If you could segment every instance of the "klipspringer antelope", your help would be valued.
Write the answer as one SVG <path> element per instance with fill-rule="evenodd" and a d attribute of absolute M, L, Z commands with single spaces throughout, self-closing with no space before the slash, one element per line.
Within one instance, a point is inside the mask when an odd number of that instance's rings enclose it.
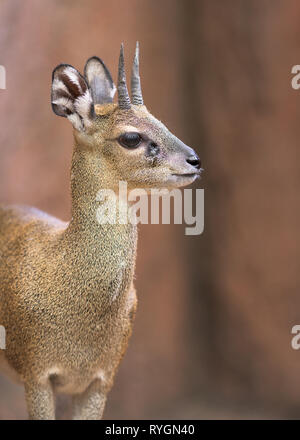
<path fill-rule="evenodd" d="M 200 162 L 196 153 L 168 131 L 164 125 L 150 114 L 143 102 L 140 82 L 138 44 L 134 58 L 131 82 L 131 100 L 127 89 L 124 65 L 124 54 L 122 45 L 119 59 L 118 82 L 118 104 L 112 102 L 116 89 L 109 71 L 100 58 L 92 57 L 86 63 L 83 76 L 71 65 L 61 64 L 53 71 L 51 100 L 54 113 L 67 118 L 73 124 L 74 144 L 71 168 L 71 220 L 66 223 L 32 207 L 16 206 L 0 207 L 0 324 L 6 328 L 6 350 L 0 350 L 0 369 L 12 378 L 24 385 L 29 419 L 55 419 L 55 393 L 66 393 L 72 396 L 73 419 L 98 419 L 102 417 L 106 399 L 119 363 L 126 349 L 131 334 L 137 301 L 133 282 L 137 242 L 137 228 L 135 224 L 98 224 L 95 213 L 98 205 L 97 194 L 100 189 L 110 189 L 117 192 L 119 181 L 126 181 L 129 188 L 180 187 L 192 183 L 200 174 Z"/>

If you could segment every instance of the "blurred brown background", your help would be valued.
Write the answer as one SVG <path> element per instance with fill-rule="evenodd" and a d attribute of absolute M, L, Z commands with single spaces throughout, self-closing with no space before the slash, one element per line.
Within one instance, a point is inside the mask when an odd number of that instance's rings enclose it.
<path fill-rule="evenodd" d="M 291 88 L 291 66 L 300 63 L 300 5 L 298 1 L 178 0 L 43 0 L 1 0 L 0 5 L 0 64 L 5 66 L 7 74 L 7 90 L 0 90 L 0 201 L 7 203 L 17 202 L 34 205 L 67 220 L 70 208 L 69 185 L 69 168 L 72 148 L 72 129 L 68 121 L 53 114 L 50 105 L 51 72 L 58 63 L 67 62 L 82 70 L 86 59 L 95 54 L 103 58 L 116 78 L 119 43 L 124 40 L 128 66 L 131 61 L 136 39 L 141 43 L 141 72 L 145 103 L 155 116 L 164 121 L 175 134 L 198 151 L 205 169 L 204 177 L 196 186 L 205 188 L 205 232 L 199 237 L 184 236 L 184 226 L 143 226 L 140 231 L 136 284 L 139 298 L 139 306 L 133 336 L 108 401 L 104 418 L 300 418 L 300 352 L 291 349 L 291 326 L 300 323 L 300 259 L 299 236 L 300 210 L 298 201 L 300 178 L 299 144 L 300 136 L 300 92 Z M 26 418 L 23 390 L 0 377 L 0 418 Z"/>

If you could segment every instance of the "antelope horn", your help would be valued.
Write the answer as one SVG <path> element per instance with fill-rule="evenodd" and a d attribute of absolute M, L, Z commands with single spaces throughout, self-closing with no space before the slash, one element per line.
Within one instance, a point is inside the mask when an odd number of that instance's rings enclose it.
<path fill-rule="evenodd" d="M 118 104 L 120 109 L 130 109 L 131 107 L 131 103 L 126 83 L 126 78 L 124 62 L 124 47 L 123 42 L 121 45 L 119 61 L 118 78 L 118 83 L 117 87 L 118 93 Z"/>
<path fill-rule="evenodd" d="M 132 68 L 131 85 L 132 104 L 137 105 L 143 105 L 143 101 L 139 71 L 139 44 L 137 41 L 136 45 L 135 54 Z"/>

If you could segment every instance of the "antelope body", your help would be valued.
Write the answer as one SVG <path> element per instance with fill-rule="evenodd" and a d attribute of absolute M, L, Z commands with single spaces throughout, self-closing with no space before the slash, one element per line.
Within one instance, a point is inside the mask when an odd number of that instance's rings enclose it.
<path fill-rule="evenodd" d="M 170 133 L 165 126 L 151 115 L 143 104 L 139 76 L 137 47 L 133 65 L 130 101 L 126 83 L 122 45 L 119 62 L 118 91 L 118 104 L 113 103 L 115 87 L 110 74 L 103 62 L 97 57 L 90 58 L 85 67 L 85 77 L 70 65 L 62 64 L 53 71 L 52 92 L 52 106 L 55 113 L 68 118 L 74 127 L 74 147 L 71 170 L 72 217 L 68 224 L 34 208 L 16 206 L 0 207 L 0 324 L 6 328 L 6 350 L 0 350 L 0 369 L 14 380 L 24 384 L 29 417 L 33 419 L 55 419 L 54 394 L 59 391 L 73 396 L 73 419 L 100 419 L 102 415 L 106 399 L 119 363 L 126 349 L 132 326 L 137 303 L 133 280 L 136 256 L 137 232 L 135 224 L 98 224 L 95 213 L 99 204 L 96 197 L 99 189 L 110 189 L 117 192 L 119 181 L 127 181 L 128 188 L 177 187 L 192 183 L 200 173 L 200 162 L 195 152 Z"/>

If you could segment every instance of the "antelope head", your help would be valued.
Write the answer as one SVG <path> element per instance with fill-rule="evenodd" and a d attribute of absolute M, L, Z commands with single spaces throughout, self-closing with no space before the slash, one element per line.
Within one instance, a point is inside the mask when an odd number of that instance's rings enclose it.
<path fill-rule="evenodd" d="M 73 66 L 66 64 L 61 64 L 53 71 L 52 92 L 52 109 L 58 115 L 68 118 L 73 126 L 77 149 L 82 157 L 89 155 L 90 168 L 95 175 L 95 180 L 106 174 L 105 184 L 112 189 L 117 188 L 119 181 L 126 181 L 129 188 L 174 187 L 181 187 L 192 183 L 201 174 L 201 163 L 195 151 L 186 145 L 169 131 L 164 124 L 157 119 L 147 110 L 143 100 L 139 70 L 139 47 L 137 43 L 133 64 L 131 80 L 131 98 L 128 92 L 124 63 L 124 50 L 122 44 L 120 53 L 117 86 L 116 88 L 109 71 L 101 59 L 95 57 L 89 58 L 86 64 L 83 77 Z M 118 103 L 112 103 L 117 89 L 118 95 Z"/>

